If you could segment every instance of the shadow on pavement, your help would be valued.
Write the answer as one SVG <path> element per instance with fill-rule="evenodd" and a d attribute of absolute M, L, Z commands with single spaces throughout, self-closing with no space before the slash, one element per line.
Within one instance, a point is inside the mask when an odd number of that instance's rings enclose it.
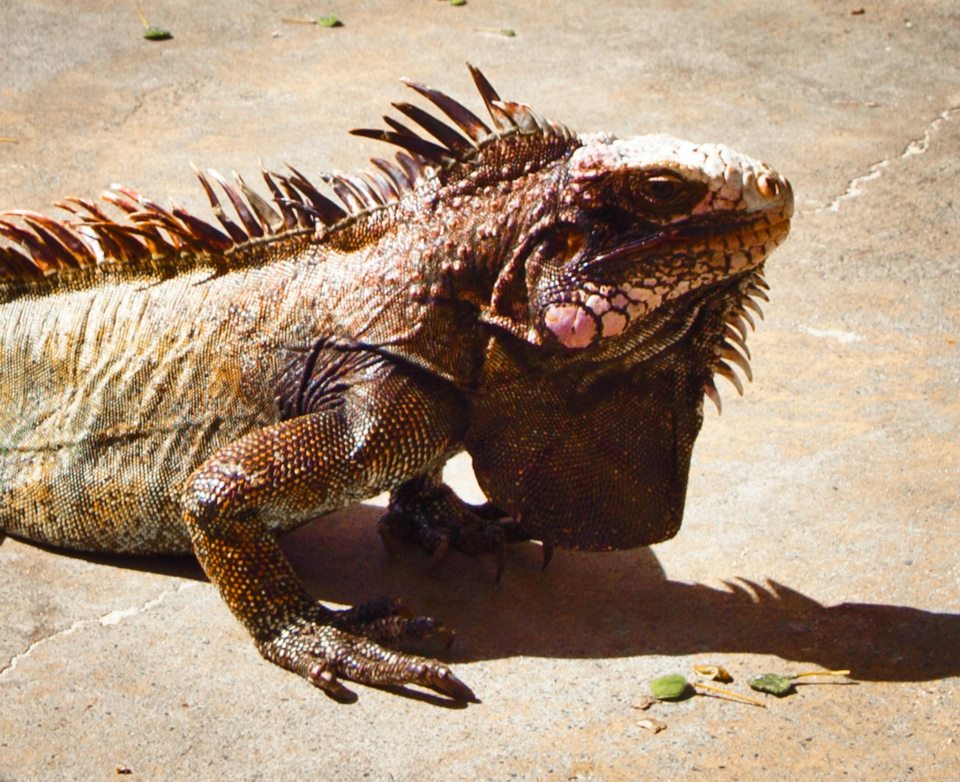
<path fill-rule="evenodd" d="M 701 654 L 714 660 L 724 653 L 770 654 L 831 669 L 850 668 L 855 679 L 881 681 L 925 681 L 960 675 L 960 614 L 934 613 L 906 606 L 850 602 L 828 607 L 788 586 L 772 581 L 762 584 L 732 578 L 721 588 L 667 579 L 652 549 L 596 554 L 558 552 L 549 568 L 542 572 L 539 544 L 516 544 L 508 549 L 505 574 L 500 584 L 495 582 L 492 558 L 471 559 L 454 552 L 432 569 L 427 556 L 411 545 L 396 561 L 389 561 L 374 528 L 382 508 L 363 504 L 341 511 L 286 535 L 282 544 L 310 590 L 323 600 L 351 605 L 384 595 L 402 596 L 418 612 L 438 617 L 457 630 L 459 640 L 451 651 L 429 651 L 453 662 L 523 656 L 599 659 L 624 656 Z M 97 556 L 59 552 L 114 567 L 153 572 L 184 578 L 205 578 L 193 557 Z"/>

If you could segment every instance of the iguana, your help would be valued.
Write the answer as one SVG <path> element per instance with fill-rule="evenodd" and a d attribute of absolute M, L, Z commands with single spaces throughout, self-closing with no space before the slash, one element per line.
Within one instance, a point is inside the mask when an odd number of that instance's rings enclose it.
<path fill-rule="evenodd" d="M 765 257 L 787 236 L 793 205 L 791 187 L 772 168 L 719 145 L 689 143 L 664 136 L 577 135 L 520 103 L 505 101 L 473 66 L 469 67 L 491 124 L 438 90 L 404 79 L 438 114 L 406 102 L 392 104 L 410 125 L 386 116 L 387 128 L 352 131 L 399 147 L 395 161 L 374 158 L 371 173 L 326 176 L 327 195 L 296 170 L 261 173 L 269 194 L 195 170 L 217 220 L 203 219 L 175 203 L 165 207 L 119 185 L 102 196 L 116 211 L 79 197 L 58 204 L 73 214 L 63 221 L 22 209 L 2 214 L 0 255 L 0 529 L 25 539 L 88 552 L 192 552 L 264 656 L 340 699 L 352 697 L 340 679 L 372 684 L 417 684 L 465 701 L 472 691 L 440 662 L 391 649 L 401 641 L 448 634 L 439 621 L 410 615 L 398 600 L 385 599 L 334 612 L 311 598 L 277 545 L 277 535 L 342 506 L 391 490 L 390 507 L 378 527 L 386 543 L 412 538 L 438 558 L 451 546 L 469 553 L 500 552 L 506 540 L 539 539 L 547 560 L 554 547 L 602 551 L 650 544 L 673 536 L 681 524 L 692 445 L 701 426 L 704 395 L 719 403 L 714 374 L 742 386 L 734 365 L 749 377 L 746 325 L 767 287 L 761 275 Z M 465 448 L 490 503 L 472 507 L 440 481 L 443 463 Z"/>

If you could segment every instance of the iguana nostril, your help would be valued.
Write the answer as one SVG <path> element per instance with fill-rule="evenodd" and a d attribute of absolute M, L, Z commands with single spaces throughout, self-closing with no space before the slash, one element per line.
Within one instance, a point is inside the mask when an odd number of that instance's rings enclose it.
<path fill-rule="evenodd" d="M 765 198 L 772 199 L 780 195 L 782 188 L 780 180 L 773 176 L 764 174 L 757 178 L 757 189 Z"/>

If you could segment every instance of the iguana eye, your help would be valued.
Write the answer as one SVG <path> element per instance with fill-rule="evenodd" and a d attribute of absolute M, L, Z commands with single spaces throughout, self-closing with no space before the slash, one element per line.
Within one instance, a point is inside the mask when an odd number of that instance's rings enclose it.
<path fill-rule="evenodd" d="M 691 189 L 688 182 L 679 175 L 671 171 L 660 171 L 642 177 L 638 177 L 634 180 L 632 190 L 647 206 L 659 210 L 674 208 L 686 202 L 691 196 Z"/>
<path fill-rule="evenodd" d="M 673 200 L 678 194 L 682 192 L 681 184 L 675 180 L 665 177 L 657 177 L 647 181 L 646 191 L 649 195 L 656 200 L 663 202 L 668 202 Z"/>
<path fill-rule="evenodd" d="M 670 203 L 681 197 L 686 191 L 683 180 L 673 174 L 660 174 L 643 180 L 643 193 L 649 198 L 662 204 Z"/>

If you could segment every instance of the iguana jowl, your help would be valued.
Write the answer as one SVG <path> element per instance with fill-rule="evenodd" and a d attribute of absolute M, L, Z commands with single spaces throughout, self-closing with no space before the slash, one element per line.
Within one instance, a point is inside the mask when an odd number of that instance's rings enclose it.
<path fill-rule="evenodd" d="M 409 81 L 446 119 L 404 102 L 394 106 L 426 134 L 387 117 L 388 130 L 354 131 L 399 146 L 396 162 L 374 159 L 375 173 L 325 177 L 335 202 L 298 173 L 262 172 L 270 196 L 197 172 L 218 222 L 203 220 L 179 206 L 163 207 L 124 187 L 103 195 L 125 219 L 86 199 L 67 199 L 65 222 L 27 211 L 6 212 L 0 224 L 8 243 L 0 247 L 0 529 L 28 539 L 86 551 L 192 552 L 264 655 L 338 697 L 347 697 L 338 677 L 369 683 L 417 683 L 464 700 L 474 696 L 445 665 L 379 645 L 445 632 L 433 619 L 409 617 L 396 600 L 382 600 L 343 612 L 328 610 L 309 596 L 277 545 L 276 534 L 336 508 L 391 489 L 391 505 L 379 528 L 387 543 L 410 537 L 438 557 L 450 546 L 472 553 L 502 549 L 504 540 L 530 537 L 552 546 L 595 550 L 632 547 L 667 539 L 680 527 L 691 448 L 701 423 L 704 393 L 719 404 L 713 375 L 741 384 L 731 365 L 750 375 L 744 340 L 754 297 L 764 298 L 763 260 L 787 235 L 793 206 L 790 186 L 773 169 L 722 146 L 693 144 L 662 136 L 578 136 L 521 104 L 502 100 L 478 70 L 470 68 L 493 126 L 442 93 Z M 458 500 L 438 478 L 444 461 L 465 447 L 491 503 L 475 508 Z"/>

